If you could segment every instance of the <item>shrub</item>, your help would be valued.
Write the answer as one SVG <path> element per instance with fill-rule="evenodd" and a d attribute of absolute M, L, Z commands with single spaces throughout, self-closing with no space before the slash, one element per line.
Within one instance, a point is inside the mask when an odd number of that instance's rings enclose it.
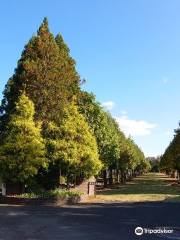
<path fill-rule="evenodd" d="M 56 190 L 47 191 L 43 190 L 33 191 L 33 192 L 21 194 L 19 197 L 22 198 L 69 198 L 75 196 L 80 196 L 84 194 L 84 192 L 80 191 L 72 191 L 56 189 Z"/>

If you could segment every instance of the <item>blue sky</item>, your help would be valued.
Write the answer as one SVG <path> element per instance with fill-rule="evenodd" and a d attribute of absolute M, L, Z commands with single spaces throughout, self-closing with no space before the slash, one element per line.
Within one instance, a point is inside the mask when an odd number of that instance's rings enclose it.
<path fill-rule="evenodd" d="M 174 131 L 178 126 L 180 116 L 180 0 L 85 0 L 50 0 L 37 0 L 25 1 L 19 0 L 15 1 L 11 0 L 4 1 L 0 0 L 0 27 L 1 31 L 0 44 L 0 101 L 2 97 L 2 92 L 7 81 L 13 73 L 24 46 L 42 23 L 44 17 L 48 16 L 50 31 L 55 35 L 60 32 L 71 51 L 71 56 L 76 60 L 78 73 L 87 81 L 83 89 L 94 93 L 97 99 L 118 121 L 122 130 L 128 135 L 132 136 L 134 140 L 144 152 L 146 156 L 161 155 L 172 139 Z"/>

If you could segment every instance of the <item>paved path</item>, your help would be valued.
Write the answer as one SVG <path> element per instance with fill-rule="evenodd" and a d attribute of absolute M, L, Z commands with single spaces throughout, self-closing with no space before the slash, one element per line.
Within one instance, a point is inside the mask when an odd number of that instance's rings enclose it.
<path fill-rule="evenodd" d="M 149 240 L 162 239 L 162 236 L 155 234 L 144 234 L 138 237 L 135 233 L 135 228 L 140 227 L 149 229 L 169 227 L 169 229 L 180 228 L 180 203 L 162 202 L 148 202 L 149 199 L 168 201 L 174 199 L 179 199 L 179 188 L 172 187 L 167 186 L 166 176 L 161 174 L 149 174 L 138 178 L 118 190 L 112 190 L 104 192 L 104 196 L 111 197 L 111 202 L 88 202 L 70 206 L 59 207 L 49 206 L 20 206 L 0 205 L 0 240 L 122 240 L 133 240 L 140 239 Z M 174 234 L 169 234 L 168 238 L 164 235 L 164 239 L 180 239 L 180 231 L 174 231 Z M 112 202 L 114 198 L 126 200 L 137 200 L 141 202 Z M 143 198 L 147 202 L 143 202 Z"/>
<path fill-rule="evenodd" d="M 122 240 L 127 240 L 146 239 L 148 240 L 163 239 L 154 234 L 144 234 L 138 237 L 134 232 L 136 227 L 148 228 L 163 227 L 180 227 L 180 207 L 179 203 L 154 202 L 129 203 L 112 203 L 83 203 L 76 205 L 63 207 L 41 206 L 16 206 L 0 205 L 0 240 Z"/>

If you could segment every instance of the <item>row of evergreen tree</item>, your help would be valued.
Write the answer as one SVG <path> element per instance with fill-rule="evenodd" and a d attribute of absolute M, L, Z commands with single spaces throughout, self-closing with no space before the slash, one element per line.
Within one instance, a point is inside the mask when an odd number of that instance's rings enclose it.
<path fill-rule="evenodd" d="M 180 128 L 177 128 L 175 131 L 175 132 L 174 136 L 172 140 L 166 149 L 164 153 L 161 157 L 159 168 L 161 171 L 165 171 L 167 175 L 171 174 L 173 178 L 174 176 L 175 178 L 175 172 L 177 172 L 177 175 L 176 175 L 179 180 L 180 176 Z"/>
<path fill-rule="evenodd" d="M 84 81 L 80 77 L 75 68 L 76 63 L 69 55 L 70 50 L 64 42 L 62 37 L 59 33 L 55 38 L 49 31 L 47 18 L 45 18 L 38 31 L 37 36 L 33 35 L 23 51 L 14 74 L 9 80 L 5 87 L 2 103 L 0 109 L 0 178 L 5 182 L 10 181 L 31 182 L 35 181 L 45 188 L 53 188 L 59 185 L 59 179 L 65 177 L 68 186 L 70 182 L 76 182 L 81 179 L 96 175 L 102 170 L 104 175 L 104 184 L 107 185 L 107 170 L 109 170 L 111 183 L 112 181 L 112 171 L 116 168 L 117 174 L 121 173 L 121 180 L 124 181 L 126 177 L 126 170 L 131 169 L 132 176 L 137 172 L 142 172 L 150 168 L 150 164 L 145 158 L 143 153 L 131 138 L 126 138 L 116 122 L 112 117 L 109 112 L 105 111 L 95 99 L 94 95 L 81 90 L 81 85 Z"/>

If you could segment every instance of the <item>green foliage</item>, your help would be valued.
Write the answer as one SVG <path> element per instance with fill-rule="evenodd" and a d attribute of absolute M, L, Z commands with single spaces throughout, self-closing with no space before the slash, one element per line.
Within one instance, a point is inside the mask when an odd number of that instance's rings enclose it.
<path fill-rule="evenodd" d="M 80 191 L 74 191 L 62 190 L 57 189 L 53 190 L 47 191 L 42 190 L 30 192 L 31 193 L 25 193 L 18 196 L 21 198 L 69 198 L 75 196 L 80 196 L 84 194 L 84 192 Z"/>
<path fill-rule="evenodd" d="M 162 156 L 160 161 L 159 168 L 162 171 L 166 171 L 168 173 L 172 171 L 177 170 L 179 173 L 180 171 L 180 128 L 179 128 L 175 130 L 175 134 L 173 140 L 172 140 Z"/>
<path fill-rule="evenodd" d="M 112 116 L 100 106 L 100 103 L 96 102 L 94 95 L 80 90 L 81 79 L 75 68 L 75 62 L 69 55 L 70 51 L 68 47 L 64 42 L 61 33 L 54 37 L 49 30 L 47 18 L 45 18 L 38 31 L 37 35 L 33 35 L 25 47 L 14 74 L 9 80 L 3 93 L 3 99 L 0 108 L 0 175 L 3 180 L 23 181 L 28 180 L 34 187 L 38 183 L 44 186 L 48 189 L 58 186 L 60 175 L 69 181 L 69 176 L 80 176 L 86 178 L 96 174 L 102 169 L 121 169 L 125 170 L 130 169 L 141 171 L 145 169 L 149 169 L 148 163 L 145 159 L 144 155 L 135 143 L 129 138 L 127 139 Z M 73 97 L 75 96 L 77 107 L 74 102 Z M 42 130 L 40 125 L 38 121 L 42 121 Z M 48 158 L 48 168 L 46 167 Z M 176 161 L 176 166 L 180 165 Z"/>
<path fill-rule="evenodd" d="M 5 183 L 7 180 L 18 181 L 24 182 L 23 181 L 36 174 L 40 166 L 46 166 L 45 152 L 45 148 L 43 140 L 41 136 L 41 129 L 40 124 L 36 125 L 33 119 L 34 111 L 34 106 L 33 102 L 29 100 L 27 96 L 23 93 L 19 98 L 16 104 L 16 113 L 12 114 L 9 122 L 7 126 L 6 135 L 3 142 L 0 146 L 0 174 L 1 178 Z"/>
<path fill-rule="evenodd" d="M 61 184 L 65 184 L 67 182 L 67 178 L 63 176 L 62 177 L 61 175 L 59 180 Z"/>
<path fill-rule="evenodd" d="M 102 169 L 102 165 L 99 159 L 96 140 L 92 132 L 89 128 L 82 114 L 78 113 L 78 108 L 73 104 L 69 104 L 69 106 L 64 109 L 64 117 L 58 125 L 52 122 L 48 124 L 46 131 L 47 146 L 49 157 L 53 161 L 59 163 L 59 169 L 64 168 L 67 174 L 81 175 L 87 178 L 96 174 Z"/>
<path fill-rule="evenodd" d="M 76 94 L 80 93 L 80 89 L 78 86 L 82 83 L 85 81 L 81 82 L 80 77 L 80 76 L 76 70 L 75 67 L 76 63 L 74 59 L 71 59 L 73 58 L 69 56 L 70 50 L 66 44 L 64 43 L 62 35 L 59 33 L 56 37 L 55 39 L 57 44 L 59 48 L 59 52 L 60 54 L 62 67 L 65 74 L 66 79 L 70 79 L 70 84 L 68 87 L 72 93 L 78 95 Z"/>
<path fill-rule="evenodd" d="M 148 157 L 147 159 L 149 162 L 151 166 L 151 170 L 149 171 L 154 172 L 159 172 L 159 164 L 161 157 L 159 156 L 157 157 Z"/>
<path fill-rule="evenodd" d="M 93 132 L 97 142 L 100 159 L 104 165 L 105 170 L 106 169 L 110 166 L 115 163 L 117 158 L 119 157 L 120 149 L 120 144 L 118 140 L 117 131 L 117 125 L 111 115 L 102 108 L 99 103 L 95 101 L 95 97 L 92 93 L 90 94 L 86 92 L 83 92 L 82 95 L 81 99 L 78 104 L 79 104 L 79 108 L 81 113 L 85 116 L 86 121 Z"/>
<path fill-rule="evenodd" d="M 35 116 L 35 120 L 57 120 L 58 117 L 61 117 L 61 112 L 69 99 L 80 90 L 79 85 L 81 81 L 79 76 L 75 69 L 75 62 L 69 55 L 69 49 L 63 41 L 62 36 L 58 35 L 55 39 L 49 30 L 47 19 L 45 18 L 38 31 L 37 37 L 34 35 L 26 45 L 18 64 L 14 74 L 7 84 L 4 92 L 4 96 L 0 110 L 1 116 L 0 121 L 7 121 L 8 115 L 14 112 L 15 108 L 15 103 L 24 89 L 29 98 L 34 102 L 36 111 Z"/>
<path fill-rule="evenodd" d="M 151 168 L 149 161 L 145 159 L 145 157 L 142 151 L 141 150 L 134 142 L 131 138 L 127 138 L 125 142 L 124 141 L 124 146 L 121 150 L 120 158 L 118 164 L 119 162 L 119 168 L 123 171 L 127 171 L 125 170 L 129 169 L 135 170 L 139 172 L 149 171 Z"/>
<path fill-rule="evenodd" d="M 99 103 L 95 101 L 95 96 L 91 93 L 83 92 L 80 100 L 78 104 L 80 110 L 83 114 L 90 127 L 93 131 L 97 141 L 100 158 L 104 165 L 104 170 L 109 168 L 114 169 L 118 168 L 124 171 L 128 169 L 139 170 L 143 171 L 144 169 L 149 170 L 149 163 L 145 159 L 144 155 L 139 147 L 135 144 L 131 138 L 126 138 L 123 132 L 120 130 L 118 125 L 111 115 L 102 108 Z"/>

